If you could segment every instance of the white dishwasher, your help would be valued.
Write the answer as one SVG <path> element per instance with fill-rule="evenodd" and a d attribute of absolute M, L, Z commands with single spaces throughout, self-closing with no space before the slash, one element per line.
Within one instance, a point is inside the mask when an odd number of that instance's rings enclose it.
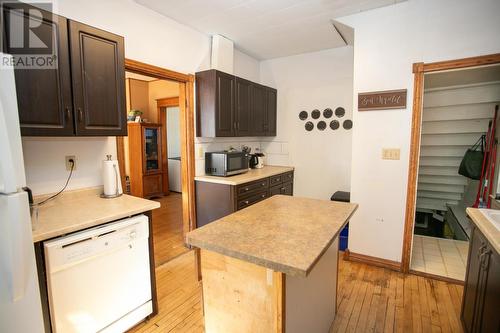
<path fill-rule="evenodd" d="M 54 332 L 123 332 L 131 327 L 152 313 L 152 303 L 148 239 L 149 235 L 148 219 L 145 215 L 141 215 L 44 242 L 51 324 Z"/>

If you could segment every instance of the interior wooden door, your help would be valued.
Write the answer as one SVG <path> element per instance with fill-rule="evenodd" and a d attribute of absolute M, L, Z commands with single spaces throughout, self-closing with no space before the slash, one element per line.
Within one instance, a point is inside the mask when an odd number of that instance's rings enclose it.
<path fill-rule="evenodd" d="M 90 135 L 95 136 L 104 135 L 108 136 L 127 135 L 125 103 L 125 80 L 124 57 L 124 44 L 123 37 L 83 24 L 73 21 L 69 22 L 73 90 L 74 106 L 76 113 L 76 135 Z"/>
<path fill-rule="evenodd" d="M 49 52 L 57 56 L 57 64 L 54 68 L 34 69 L 15 67 L 15 76 L 20 124 L 22 135 L 31 136 L 74 136 L 73 114 L 71 90 L 71 83 L 67 27 L 67 19 L 43 10 L 36 8 L 42 15 L 41 21 L 36 20 L 33 15 L 29 15 L 29 10 L 35 8 L 25 3 L 3 2 L 2 7 L 2 29 L 5 33 L 3 51 L 13 55 L 30 53 L 31 48 L 20 47 L 10 40 L 11 35 L 19 34 L 23 32 L 11 31 L 17 26 L 10 23 L 12 19 L 20 18 L 24 22 L 28 21 L 29 26 L 37 26 L 36 31 L 37 37 L 45 44 L 51 44 L 52 47 L 37 51 L 42 53 Z"/>

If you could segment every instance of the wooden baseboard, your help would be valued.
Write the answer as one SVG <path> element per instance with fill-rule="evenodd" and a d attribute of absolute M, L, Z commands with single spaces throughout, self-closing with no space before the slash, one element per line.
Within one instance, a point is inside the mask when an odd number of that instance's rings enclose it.
<path fill-rule="evenodd" d="M 396 271 L 401 271 L 401 263 L 399 262 L 389 260 L 381 258 L 360 254 L 356 253 L 346 250 L 344 254 L 344 259 L 351 261 L 363 263 L 374 266 L 390 269 Z"/>
<path fill-rule="evenodd" d="M 412 270 L 410 269 L 409 273 L 412 274 L 436 280 L 445 282 L 450 283 L 461 285 L 463 286 L 464 285 L 464 281 L 459 280 L 447 277 L 431 274 L 429 273 Z"/>

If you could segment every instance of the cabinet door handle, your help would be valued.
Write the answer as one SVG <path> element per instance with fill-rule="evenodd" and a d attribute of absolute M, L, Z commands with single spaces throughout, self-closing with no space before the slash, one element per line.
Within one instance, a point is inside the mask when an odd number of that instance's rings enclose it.
<path fill-rule="evenodd" d="M 480 256 L 480 265 L 483 270 L 488 270 L 489 264 L 489 255 L 491 254 L 491 250 L 490 250 L 483 252 Z"/>
<path fill-rule="evenodd" d="M 486 245 L 482 245 L 479 249 L 479 253 L 477 255 L 478 259 L 482 258 L 483 255 L 485 251 L 487 246 Z"/>
<path fill-rule="evenodd" d="M 69 107 L 66 107 L 65 111 L 66 113 L 66 118 L 67 120 L 71 119 L 71 111 Z"/>
<path fill-rule="evenodd" d="M 266 186 L 266 183 L 264 182 L 260 184 L 262 185 L 260 186 Z"/>
<path fill-rule="evenodd" d="M 79 117 L 79 122 L 82 122 L 83 120 L 83 112 L 81 108 L 79 108 L 77 109 Z"/>
<path fill-rule="evenodd" d="M 266 197 L 266 194 L 262 194 L 261 197 L 264 198 Z"/>
<path fill-rule="evenodd" d="M 249 191 L 249 188 L 247 187 L 243 189 L 246 191 Z"/>
<path fill-rule="evenodd" d="M 249 201 L 247 200 L 243 202 L 245 203 L 243 204 L 248 205 L 249 203 Z"/>

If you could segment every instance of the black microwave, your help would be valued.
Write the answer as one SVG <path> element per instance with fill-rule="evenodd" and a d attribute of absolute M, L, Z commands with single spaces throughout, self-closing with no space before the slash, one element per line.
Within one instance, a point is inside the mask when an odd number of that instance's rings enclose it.
<path fill-rule="evenodd" d="M 225 177 L 242 173 L 247 172 L 249 167 L 248 158 L 248 154 L 244 152 L 238 151 L 221 151 L 217 152 L 205 152 L 205 175 L 221 176 Z"/>

